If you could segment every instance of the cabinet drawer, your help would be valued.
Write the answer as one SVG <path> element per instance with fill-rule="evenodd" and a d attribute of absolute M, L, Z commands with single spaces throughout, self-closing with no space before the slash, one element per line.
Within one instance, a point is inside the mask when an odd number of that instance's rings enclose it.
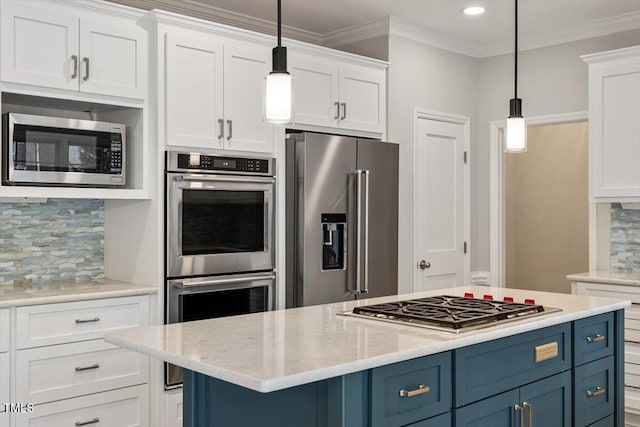
<path fill-rule="evenodd" d="M 581 426 L 588 425 L 613 413 L 615 396 L 614 385 L 614 357 L 610 356 L 575 368 L 574 409 L 574 417 L 575 425 Z"/>
<path fill-rule="evenodd" d="M 451 404 L 451 384 L 452 380 L 451 363 L 451 354 L 447 352 L 373 369 L 371 375 L 371 412 L 372 427 L 387 426 L 403 426 L 450 410 Z"/>
<path fill-rule="evenodd" d="M 451 417 L 451 413 L 446 413 L 441 415 L 406 426 L 407 427 L 445 427 L 449 426 L 450 427 L 452 422 Z"/>
<path fill-rule="evenodd" d="M 0 353 L 8 351 L 9 349 L 10 327 L 9 322 L 10 318 L 9 313 L 9 309 L 0 309 Z"/>
<path fill-rule="evenodd" d="M 615 416 L 611 415 L 607 417 L 594 423 L 589 425 L 588 427 L 609 427 L 614 426 L 614 417 Z"/>
<path fill-rule="evenodd" d="M 613 313 L 603 314 L 575 321 L 573 334 L 574 344 L 574 365 L 577 366 L 613 354 L 614 338 L 613 332 L 614 328 Z"/>
<path fill-rule="evenodd" d="M 571 367 L 571 324 L 566 324 L 555 326 L 458 349 L 454 353 L 454 369 L 456 373 L 454 406 L 458 407 L 513 388 L 566 370 Z M 536 348 L 546 344 L 557 347 L 557 355 L 544 360 L 536 361 Z"/>
<path fill-rule="evenodd" d="M 58 400 L 140 384 L 148 382 L 148 361 L 147 357 L 107 343 L 101 340 L 83 342 L 23 350 L 17 351 L 16 364 L 17 378 L 21 379 L 16 382 L 16 391 L 17 401 L 40 403 Z"/>
<path fill-rule="evenodd" d="M 147 326 L 148 322 L 148 297 L 142 296 L 66 303 L 23 307 L 17 309 L 16 331 L 17 335 L 16 340 L 18 349 L 58 344 L 102 338 L 105 331 L 130 327 Z"/>
<path fill-rule="evenodd" d="M 35 405 L 34 411 L 29 414 L 21 414 L 16 417 L 16 427 L 66 427 L 82 425 L 89 427 L 97 426 L 104 427 L 145 427 L 149 426 L 148 417 L 148 386 L 137 386 L 128 388 L 45 404 Z M 92 422 L 91 424 L 82 424 Z"/>

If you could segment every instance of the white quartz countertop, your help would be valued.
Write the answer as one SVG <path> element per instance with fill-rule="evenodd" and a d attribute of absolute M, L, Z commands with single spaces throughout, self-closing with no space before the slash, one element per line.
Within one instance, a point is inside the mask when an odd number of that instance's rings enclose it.
<path fill-rule="evenodd" d="M 566 276 L 568 280 L 578 282 L 603 283 L 610 284 L 632 286 L 640 286 L 640 277 L 627 273 L 607 271 L 601 270 L 603 271 L 597 271 L 574 274 L 568 275 Z"/>
<path fill-rule="evenodd" d="M 35 285 L 31 284 L 6 286 L 0 286 L 0 308 L 55 303 L 78 301 L 149 294 L 158 293 L 159 288 L 155 287 L 105 279 L 99 281 L 84 283 L 66 283 L 44 284 Z"/>
<path fill-rule="evenodd" d="M 105 341 L 241 386 L 261 392 L 269 392 L 471 345 L 628 307 L 631 302 L 606 298 L 476 286 L 423 292 L 371 299 L 174 324 L 109 332 L 105 336 Z M 481 299 L 484 294 L 492 294 L 496 300 L 502 300 L 504 296 L 513 296 L 516 302 L 521 302 L 526 298 L 534 298 L 537 304 L 563 308 L 559 312 L 497 325 L 493 327 L 457 334 L 352 317 L 338 316 L 338 312 L 352 309 L 353 306 L 446 294 L 463 296 L 465 292 L 472 292 Z"/>

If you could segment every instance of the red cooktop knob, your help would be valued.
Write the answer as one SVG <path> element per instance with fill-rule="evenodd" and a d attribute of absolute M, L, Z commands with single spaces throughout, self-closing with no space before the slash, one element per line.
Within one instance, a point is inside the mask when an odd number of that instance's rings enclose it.
<path fill-rule="evenodd" d="M 474 294 L 469 292 L 465 292 L 464 297 L 467 298 L 474 298 Z"/>
<path fill-rule="evenodd" d="M 492 301 L 494 299 L 492 295 L 488 294 L 485 294 L 483 297 L 484 300 L 490 300 Z"/>
<path fill-rule="evenodd" d="M 534 299 L 525 299 L 524 302 L 524 304 L 535 305 L 536 303 Z"/>
<path fill-rule="evenodd" d="M 514 302 L 514 298 L 512 297 L 505 296 L 503 299 L 504 303 L 505 302 L 513 303 Z"/>

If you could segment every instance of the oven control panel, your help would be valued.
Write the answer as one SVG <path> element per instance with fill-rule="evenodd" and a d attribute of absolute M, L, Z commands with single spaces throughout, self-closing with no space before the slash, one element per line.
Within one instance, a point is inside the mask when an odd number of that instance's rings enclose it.
<path fill-rule="evenodd" d="M 227 157 L 197 153 L 185 153 L 167 152 L 167 169 L 173 169 L 171 166 L 180 170 L 193 171 L 227 172 L 249 174 L 272 175 L 272 167 L 273 159 L 248 158 L 244 157 Z"/>

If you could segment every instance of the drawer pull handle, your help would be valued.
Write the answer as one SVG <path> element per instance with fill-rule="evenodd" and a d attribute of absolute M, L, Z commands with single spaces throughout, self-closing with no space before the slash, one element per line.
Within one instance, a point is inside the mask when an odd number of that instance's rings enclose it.
<path fill-rule="evenodd" d="M 82 367 L 77 367 L 76 366 L 75 371 L 79 372 L 84 371 L 97 369 L 101 366 L 100 365 L 96 363 L 96 364 L 90 366 Z"/>
<path fill-rule="evenodd" d="M 92 323 L 101 321 L 99 317 L 95 317 L 91 319 L 76 319 L 75 322 L 77 324 Z"/>
<path fill-rule="evenodd" d="M 77 427 L 88 426 L 86 425 L 96 424 L 100 422 L 99 417 L 98 419 L 97 417 L 93 419 L 88 421 L 80 422 L 75 422 L 75 426 Z"/>
<path fill-rule="evenodd" d="M 586 339 L 587 343 L 592 343 L 599 342 L 605 340 L 605 335 L 597 334 L 596 333 L 595 337 L 589 336 Z"/>
<path fill-rule="evenodd" d="M 409 391 L 402 389 L 399 393 L 400 397 L 408 397 L 408 398 L 430 392 L 430 387 L 427 386 L 423 384 L 420 384 L 417 389 Z"/>
<path fill-rule="evenodd" d="M 587 392 L 586 393 L 588 398 L 589 398 L 601 395 L 605 393 L 606 392 L 606 388 L 597 386 L 595 390 L 587 390 Z"/>

